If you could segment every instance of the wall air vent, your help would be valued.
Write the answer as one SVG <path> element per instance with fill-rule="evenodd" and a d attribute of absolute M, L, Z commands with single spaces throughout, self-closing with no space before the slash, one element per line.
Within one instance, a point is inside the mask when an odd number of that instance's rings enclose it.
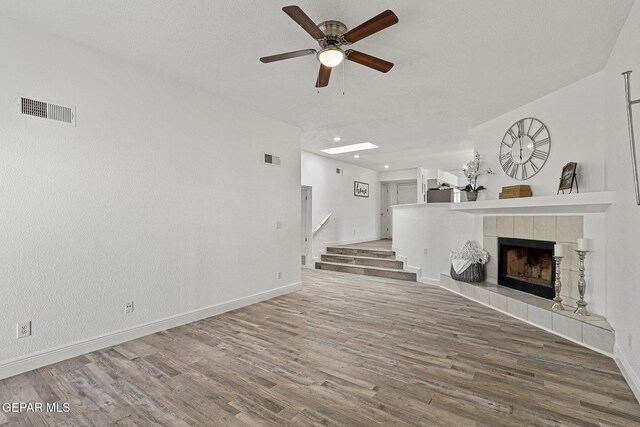
<path fill-rule="evenodd" d="M 281 157 L 270 154 L 265 153 L 264 156 L 264 163 L 267 164 L 276 166 L 280 166 L 280 158 Z"/>
<path fill-rule="evenodd" d="M 20 97 L 20 112 L 24 115 L 32 116 L 60 122 L 75 126 L 75 107 L 70 107 L 25 97 Z"/>

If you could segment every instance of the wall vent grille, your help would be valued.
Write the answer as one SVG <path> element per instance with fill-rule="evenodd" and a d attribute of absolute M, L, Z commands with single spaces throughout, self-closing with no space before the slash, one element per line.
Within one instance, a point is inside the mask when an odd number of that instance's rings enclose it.
<path fill-rule="evenodd" d="M 38 117 L 47 118 L 47 103 L 39 101 L 26 98 L 21 98 L 21 110 L 22 114 L 25 114 Z"/>
<path fill-rule="evenodd" d="M 20 110 L 22 114 L 37 117 L 48 119 L 73 125 L 75 125 L 75 108 L 60 105 L 37 100 L 31 98 L 21 97 L 20 100 Z"/>
<path fill-rule="evenodd" d="M 280 158 L 281 157 L 266 153 L 264 155 L 264 163 L 267 164 L 276 166 L 280 166 Z"/>

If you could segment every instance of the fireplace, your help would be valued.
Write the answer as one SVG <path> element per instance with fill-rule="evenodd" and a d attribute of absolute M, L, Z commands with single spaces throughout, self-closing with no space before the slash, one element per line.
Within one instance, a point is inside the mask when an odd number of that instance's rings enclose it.
<path fill-rule="evenodd" d="M 555 262 L 553 258 L 554 242 L 524 239 L 504 238 L 498 238 L 498 284 L 545 298 L 552 299 L 554 295 Z"/>

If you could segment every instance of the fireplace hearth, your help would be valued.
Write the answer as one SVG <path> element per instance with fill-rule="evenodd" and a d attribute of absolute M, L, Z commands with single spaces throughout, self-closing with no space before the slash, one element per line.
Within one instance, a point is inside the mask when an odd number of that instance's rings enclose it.
<path fill-rule="evenodd" d="M 498 284 L 552 300 L 555 294 L 554 289 L 555 265 L 553 257 L 554 246 L 555 242 L 525 239 L 503 238 L 498 238 Z"/>

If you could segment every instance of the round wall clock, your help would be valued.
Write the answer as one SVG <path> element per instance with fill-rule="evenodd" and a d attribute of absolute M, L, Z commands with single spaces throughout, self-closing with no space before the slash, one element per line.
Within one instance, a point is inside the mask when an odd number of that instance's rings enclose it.
<path fill-rule="evenodd" d="M 517 180 L 525 180 L 530 178 L 536 174 L 545 164 L 550 152 L 550 135 L 546 126 L 540 121 L 534 118 L 525 118 L 516 122 L 508 129 L 503 138 L 500 145 L 499 159 L 503 170 L 510 177 Z"/>

